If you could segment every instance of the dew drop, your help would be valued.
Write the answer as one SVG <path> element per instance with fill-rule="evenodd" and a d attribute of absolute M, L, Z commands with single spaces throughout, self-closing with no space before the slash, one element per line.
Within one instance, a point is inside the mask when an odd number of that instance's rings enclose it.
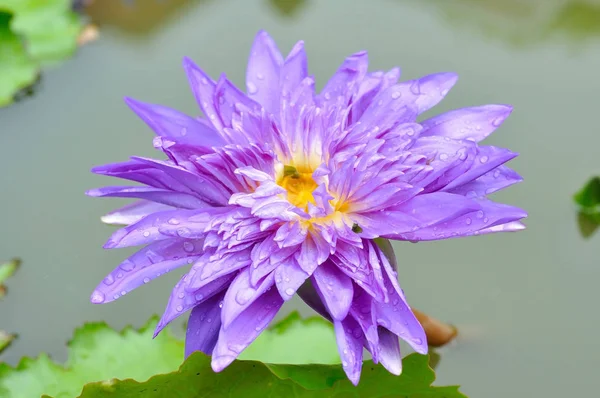
<path fill-rule="evenodd" d="M 494 178 L 498 178 L 500 175 L 500 170 L 495 170 L 494 175 L 493 173 Z"/>
<path fill-rule="evenodd" d="M 182 136 L 186 136 L 188 132 L 187 128 L 185 127 L 184 126 L 181 130 L 181 134 Z"/>
<path fill-rule="evenodd" d="M 194 244 L 188 241 L 186 241 L 183 243 L 183 247 L 185 251 L 189 253 L 194 251 Z"/>
<path fill-rule="evenodd" d="M 258 80 L 264 80 L 265 76 L 261 73 L 257 73 L 256 77 L 257 77 Z"/>
<path fill-rule="evenodd" d="M 439 155 L 440 160 L 445 161 L 448 159 L 448 155 L 445 153 L 443 153 Z"/>
<path fill-rule="evenodd" d="M 493 120 L 492 125 L 496 127 L 500 126 L 503 122 L 504 119 L 502 118 L 497 118 Z"/>
<path fill-rule="evenodd" d="M 348 362 L 347 361 L 343 361 L 342 363 L 343 367 L 347 367 L 348 366 Z"/>
<path fill-rule="evenodd" d="M 481 157 L 480 160 L 481 163 L 486 163 L 488 160 L 488 156 L 485 155 Z"/>
<path fill-rule="evenodd" d="M 144 237 L 148 237 L 150 236 L 150 232 L 148 231 L 144 231 L 143 234 Z"/>
<path fill-rule="evenodd" d="M 219 308 L 223 308 L 223 301 L 220 301 L 219 304 Z"/>
<path fill-rule="evenodd" d="M 292 296 L 294 293 L 294 289 L 290 288 L 287 288 L 285 291 L 285 292 L 288 296 Z"/>
<path fill-rule="evenodd" d="M 480 210 L 481 211 L 478 211 L 476 215 L 478 219 L 479 219 L 483 218 L 484 214 L 484 212 Z"/>
<path fill-rule="evenodd" d="M 105 300 L 105 296 L 103 293 L 96 290 L 97 291 L 94 291 L 91 297 L 91 302 L 96 304 L 103 303 Z"/>
<path fill-rule="evenodd" d="M 168 223 L 172 225 L 177 225 L 181 222 L 175 218 L 172 218 L 168 220 Z"/>
<path fill-rule="evenodd" d="M 469 225 L 471 225 L 472 221 L 472 220 L 471 218 L 467 218 L 466 220 L 466 224 Z"/>
<path fill-rule="evenodd" d="M 128 293 L 124 290 L 122 291 L 121 291 L 120 295 L 121 293 L 121 297 L 122 296 L 126 295 Z"/>
<path fill-rule="evenodd" d="M 182 292 L 178 294 L 178 298 L 183 299 L 185 296 L 186 295 Z"/>
<path fill-rule="evenodd" d="M 201 80 L 202 84 L 207 85 L 208 83 L 208 82 L 207 78 L 204 78 L 204 76 Z"/>
<path fill-rule="evenodd" d="M 203 294 L 199 294 L 199 293 L 195 295 L 195 299 L 198 301 L 202 300 L 204 297 L 204 295 Z"/>
<path fill-rule="evenodd" d="M 362 333 L 361 329 L 357 327 L 358 328 L 355 328 L 353 333 L 354 337 L 358 339 L 359 338 L 360 338 Z"/>
<path fill-rule="evenodd" d="M 401 94 L 399 91 L 394 91 L 391 95 L 391 96 L 393 99 L 397 99 L 400 98 Z M 411 89 L 412 91 L 412 86 Z"/>
<path fill-rule="evenodd" d="M 258 89 L 254 83 L 252 82 L 248 82 L 247 85 L 247 89 L 249 94 L 256 94 L 258 90 Z"/>
<path fill-rule="evenodd" d="M 114 299 L 116 300 L 117 299 L 120 297 L 118 293 L 114 295 L 113 298 Z"/>
<path fill-rule="evenodd" d="M 211 323 L 212 321 L 212 319 L 211 318 L 207 318 L 207 323 Z"/>
<path fill-rule="evenodd" d="M 117 279 L 118 277 L 119 279 L 123 277 L 123 273 L 121 272 L 120 271 L 117 275 Z"/>
<path fill-rule="evenodd" d="M 411 340 L 416 344 L 419 345 L 423 344 L 423 340 L 420 338 L 415 338 Z"/>
<path fill-rule="evenodd" d="M 183 310 L 183 306 L 180 305 L 176 307 L 176 309 L 178 312 L 182 312 Z"/>
<path fill-rule="evenodd" d="M 111 275 L 113 274 L 109 274 L 103 281 L 105 285 L 112 285 L 114 282 L 114 277 Z"/>
<path fill-rule="evenodd" d="M 441 95 L 444 96 L 446 96 L 448 94 L 449 90 L 450 89 L 445 89 L 441 91 Z"/>
<path fill-rule="evenodd" d="M 125 271 L 127 272 L 132 270 L 135 268 L 135 264 L 131 261 L 129 260 L 125 260 L 120 264 L 120 268 Z"/>
<path fill-rule="evenodd" d="M 150 282 L 150 278 L 146 277 L 143 279 L 144 284 L 146 284 Z"/>
<path fill-rule="evenodd" d="M 488 218 L 484 218 L 483 221 L 484 223 L 488 223 L 489 219 Z"/>

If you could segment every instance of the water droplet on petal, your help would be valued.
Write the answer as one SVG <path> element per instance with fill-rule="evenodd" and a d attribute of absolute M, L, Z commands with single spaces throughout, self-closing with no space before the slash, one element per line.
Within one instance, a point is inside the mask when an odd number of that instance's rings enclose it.
<path fill-rule="evenodd" d="M 444 96 L 446 96 L 448 94 L 449 90 L 450 89 L 444 89 L 441 91 L 441 95 Z"/>
<path fill-rule="evenodd" d="M 178 312 L 182 312 L 183 310 L 183 306 L 180 305 L 176 307 L 176 309 Z"/>
<path fill-rule="evenodd" d="M 186 241 L 183 243 L 183 247 L 185 251 L 189 253 L 194 251 L 194 244 L 188 241 Z"/>
<path fill-rule="evenodd" d="M 264 80 L 265 76 L 261 73 L 257 73 L 256 77 L 257 77 L 258 80 Z"/>
<path fill-rule="evenodd" d="M 146 284 L 150 282 L 150 278 L 146 277 L 143 279 L 144 284 Z"/>
<path fill-rule="evenodd" d="M 495 170 L 494 175 L 493 173 L 494 178 L 498 178 L 500 174 L 500 170 Z"/>
<path fill-rule="evenodd" d="M 477 218 L 479 218 L 479 219 L 483 218 L 484 214 L 484 212 L 480 210 L 480 212 L 479 210 L 476 214 Z"/>
<path fill-rule="evenodd" d="M 466 224 L 469 225 L 471 225 L 472 221 L 472 220 L 471 218 L 467 218 L 466 220 Z"/>
<path fill-rule="evenodd" d="M 211 318 L 207 318 L 207 323 L 211 323 L 212 321 L 212 319 Z"/>
<path fill-rule="evenodd" d="M 183 136 L 187 135 L 188 130 L 186 129 L 188 128 L 184 127 L 181 130 L 181 135 Z"/>
<path fill-rule="evenodd" d="M 195 297 L 196 300 L 199 301 L 203 299 L 204 297 L 204 295 L 200 294 L 196 294 Z"/>
<path fill-rule="evenodd" d="M 220 301 L 219 304 L 219 308 L 223 308 L 223 301 Z"/>
<path fill-rule="evenodd" d="M 391 96 L 393 99 L 397 99 L 401 97 L 401 93 L 398 91 L 394 91 L 391 95 Z M 411 88 L 412 90 L 412 87 Z"/>
<path fill-rule="evenodd" d="M 290 288 L 287 288 L 285 291 L 285 292 L 288 296 L 292 296 L 294 293 L 294 289 Z"/>
<path fill-rule="evenodd" d="M 443 153 L 439 155 L 440 160 L 445 161 L 448 159 L 448 155 L 445 153 Z"/>
<path fill-rule="evenodd" d="M 504 119 L 502 118 L 497 118 L 492 121 L 492 125 L 496 127 L 500 126 L 503 123 Z"/>
<path fill-rule="evenodd" d="M 486 163 L 488 160 L 488 156 L 485 156 L 485 155 L 481 157 L 480 160 L 481 163 Z"/>
<path fill-rule="evenodd" d="M 150 232 L 148 231 L 144 231 L 143 234 L 144 237 L 148 237 L 150 236 Z"/>
<path fill-rule="evenodd" d="M 178 294 L 178 298 L 183 299 L 185 296 L 186 295 L 182 292 Z"/>
<path fill-rule="evenodd" d="M 249 94 L 256 94 L 258 90 L 257 86 L 252 82 L 248 82 L 247 85 L 247 89 Z"/>
<path fill-rule="evenodd" d="M 168 223 L 172 225 L 177 225 L 181 222 L 175 218 L 172 218 L 168 220 Z"/>
<path fill-rule="evenodd" d="M 120 295 L 121 293 L 121 297 L 122 296 L 126 295 L 128 293 L 124 290 L 122 291 L 121 291 Z"/>
<path fill-rule="evenodd" d="M 484 223 L 488 223 L 489 219 L 488 218 L 484 218 L 483 221 Z"/>
<path fill-rule="evenodd" d="M 124 260 L 120 265 L 120 268 L 123 270 L 127 272 L 133 270 L 135 267 L 135 263 L 127 259 L 128 260 Z"/>
<path fill-rule="evenodd" d="M 111 275 L 113 274 L 109 274 L 103 281 L 105 285 L 112 285 L 114 282 L 114 277 Z"/>
<path fill-rule="evenodd" d="M 207 78 L 204 78 L 204 76 L 201 80 L 202 84 L 207 85 L 208 83 L 208 82 Z"/>

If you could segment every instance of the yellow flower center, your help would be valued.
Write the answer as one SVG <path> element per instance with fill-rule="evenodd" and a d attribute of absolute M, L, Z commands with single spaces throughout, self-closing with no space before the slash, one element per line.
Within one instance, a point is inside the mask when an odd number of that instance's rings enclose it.
<path fill-rule="evenodd" d="M 312 171 L 308 170 L 300 170 L 293 166 L 289 166 L 285 165 L 276 183 L 287 191 L 287 197 L 289 202 L 297 207 L 307 211 L 309 202 L 315 204 L 315 201 L 312 193 L 318 186 L 312 177 Z"/>

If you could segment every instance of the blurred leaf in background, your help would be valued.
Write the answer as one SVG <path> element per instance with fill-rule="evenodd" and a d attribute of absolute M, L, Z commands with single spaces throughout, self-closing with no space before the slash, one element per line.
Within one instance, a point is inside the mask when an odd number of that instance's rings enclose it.
<path fill-rule="evenodd" d="M 0 106 L 6 106 L 12 102 L 16 93 L 34 83 L 42 66 L 64 60 L 73 54 L 77 47 L 77 39 L 82 27 L 82 20 L 72 9 L 71 0 L 0 0 Z"/>
<path fill-rule="evenodd" d="M 584 238 L 591 237 L 600 225 L 600 177 L 592 177 L 581 190 L 574 195 L 574 201 L 579 206 L 578 221 L 580 232 Z"/>
<path fill-rule="evenodd" d="M 14 274 L 17 270 L 20 264 L 20 259 L 14 259 L 10 261 L 0 265 L 0 299 L 2 299 L 6 293 L 6 288 L 4 285 L 5 281 Z M 0 329 L 0 354 L 4 351 L 17 336 Z"/>

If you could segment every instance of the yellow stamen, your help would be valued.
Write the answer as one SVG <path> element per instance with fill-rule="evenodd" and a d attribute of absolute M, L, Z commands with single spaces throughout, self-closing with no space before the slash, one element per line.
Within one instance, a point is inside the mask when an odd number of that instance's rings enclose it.
<path fill-rule="evenodd" d="M 287 196 L 290 203 L 306 211 L 309 203 L 316 204 L 312 193 L 318 186 L 312 177 L 312 171 L 306 172 L 299 170 L 293 166 L 286 165 L 284 166 L 282 175 L 278 178 L 277 183 L 287 191 Z"/>

